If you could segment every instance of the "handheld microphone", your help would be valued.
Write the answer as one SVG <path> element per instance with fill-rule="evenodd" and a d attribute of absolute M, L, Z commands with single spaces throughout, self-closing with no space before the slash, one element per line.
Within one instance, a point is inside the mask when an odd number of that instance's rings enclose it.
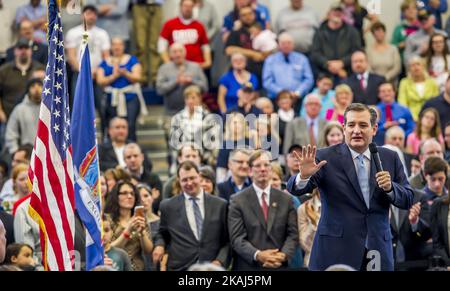
<path fill-rule="evenodd" d="M 383 168 L 380 159 L 376 143 L 372 142 L 374 143 L 369 144 L 369 149 L 374 160 L 377 172 L 382 172 L 383 170 Z"/>

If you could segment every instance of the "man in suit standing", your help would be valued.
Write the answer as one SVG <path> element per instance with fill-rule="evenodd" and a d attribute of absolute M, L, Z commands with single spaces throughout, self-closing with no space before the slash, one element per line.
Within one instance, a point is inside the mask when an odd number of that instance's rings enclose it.
<path fill-rule="evenodd" d="M 231 244 L 235 254 L 233 262 L 233 270 L 261 270 L 287 268 L 288 262 L 294 255 L 298 242 L 297 214 L 291 196 L 279 190 L 272 188 L 270 184 L 272 175 L 271 157 L 270 153 L 263 150 L 256 150 L 249 159 L 250 173 L 253 185 L 231 197 L 229 209 L 228 222 Z"/>
<path fill-rule="evenodd" d="M 235 149 L 230 155 L 228 162 L 228 167 L 231 173 L 231 177 L 227 180 L 223 182 L 218 184 L 219 196 L 229 202 L 230 196 L 246 188 L 252 184 L 248 176 L 248 163 L 250 152 L 244 149 Z"/>
<path fill-rule="evenodd" d="M 295 144 L 303 145 L 308 144 L 312 144 L 320 147 L 324 146 L 323 132 L 327 121 L 323 119 L 319 116 L 322 107 L 320 98 L 315 94 L 310 94 L 305 97 L 304 105 L 306 110 L 306 117 L 298 117 L 289 123 L 287 125 L 285 131 L 285 137 L 283 153 L 287 154 L 290 147 Z"/>
<path fill-rule="evenodd" d="M 353 103 L 362 103 L 368 105 L 375 105 L 379 103 L 378 94 L 378 89 L 380 85 L 386 81 L 384 77 L 376 74 L 369 73 L 369 65 L 366 53 L 362 51 L 357 51 L 352 54 L 351 61 L 352 68 L 353 74 L 346 79 L 344 83 L 350 86 L 353 92 L 354 96 Z"/>
<path fill-rule="evenodd" d="M 230 253 L 227 225 L 227 203 L 222 199 L 203 192 L 200 183 L 199 167 L 193 161 L 184 161 L 178 168 L 177 175 L 181 185 L 182 193 L 161 203 L 161 214 L 160 227 L 155 239 L 155 248 L 153 252 L 153 262 L 160 262 L 165 252 L 168 252 L 168 270 L 185 271 L 192 265 L 199 262 L 209 262 L 226 268 L 229 263 Z"/>
<path fill-rule="evenodd" d="M 413 192 L 409 185 L 400 160 L 395 152 L 382 148 L 378 148 L 380 158 L 383 163 L 384 170 L 377 173 L 377 169 L 374 159 L 369 150 L 369 145 L 377 132 L 376 111 L 363 104 L 357 103 L 349 106 L 344 113 L 344 125 L 345 143 L 340 144 L 320 150 L 316 153 L 316 148 L 309 145 L 302 150 L 302 154 L 298 155 L 299 163 L 299 174 L 290 178 L 288 185 L 289 191 L 296 195 L 302 195 L 310 192 L 317 186 L 321 192 L 322 212 L 312 250 L 309 267 L 313 270 L 324 270 L 333 264 L 345 264 L 360 270 L 394 270 L 392 243 L 392 235 L 389 222 L 389 209 L 391 204 L 402 209 L 408 209 L 412 206 L 413 198 Z"/>

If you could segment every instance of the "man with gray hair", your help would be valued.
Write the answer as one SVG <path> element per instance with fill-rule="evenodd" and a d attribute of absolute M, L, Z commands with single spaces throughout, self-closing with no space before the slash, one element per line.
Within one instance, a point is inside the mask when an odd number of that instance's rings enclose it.
<path fill-rule="evenodd" d="M 191 85 L 198 85 L 205 93 L 208 89 L 208 81 L 202 69 L 197 63 L 191 62 L 186 60 L 186 50 L 183 44 L 178 43 L 174 43 L 170 46 L 169 53 L 170 59 L 171 61 L 161 66 L 158 72 L 156 87 L 158 93 L 164 97 L 164 104 L 167 115 L 173 115 L 180 111 L 185 107 L 184 103 L 183 92 L 185 88 Z"/>
<path fill-rule="evenodd" d="M 403 129 L 399 126 L 394 126 L 389 128 L 386 132 L 385 137 L 385 145 L 394 146 L 400 150 L 401 155 L 399 155 L 402 162 L 404 162 L 405 169 L 408 177 L 412 176 L 411 175 L 411 166 L 412 160 L 417 160 L 417 156 L 405 152 L 405 133 Z"/>
<path fill-rule="evenodd" d="M 237 149 L 232 151 L 229 157 L 228 164 L 228 168 L 231 174 L 227 180 L 223 182 L 218 184 L 219 196 L 224 199 L 228 201 L 232 195 L 246 188 L 252 184 L 249 178 L 249 171 L 248 162 L 250 154 L 250 151 L 243 149 Z"/>
<path fill-rule="evenodd" d="M 312 88 L 314 84 L 313 74 L 308 60 L 305 55 L 294 51 L 294 40 L 292 36 L 287 33 L 282 33 L 279 37 L 279 52 L 272 55 L 267 58 L 264 64 L 263 71 L 263 86 L 267 91 L 269 97 L 273 100 L 281 90 L 287 90 L 291 92 L 295 98 L 295 101 L 305 96 Z"/>
<path fill-rule="evenodd" d="M 287 124 L 284 135 L 285 139 L 283 145 L 283 153 L 287 154 L 290 147 L 295 144 L 304 145 L 311 143 L 320 147 L 324 146 L 324 141 L 323 134 L 327 121 L 319 116 L 320 111 L 322 106 L 320 97 L 315 94 L 310 94 L 305 97 L 305 104 L 306 113 L 305 117 L 298 117 L 289 123 Z"/>

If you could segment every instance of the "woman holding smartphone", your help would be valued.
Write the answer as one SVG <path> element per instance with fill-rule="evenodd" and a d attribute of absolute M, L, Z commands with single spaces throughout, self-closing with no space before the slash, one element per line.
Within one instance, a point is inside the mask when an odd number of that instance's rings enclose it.
<path fill-rule="evenodd" d="M 143 208 L 140 211 L 138 207 L 135 213 L 135 208 L 139 205 L 140 201 L 139 193 L 133 184 L 127 181 L 119 181 L 111 192 L 106 203 L 105 212 L 111 215 L 112 221 L 111 227 L 113 231 L 112 241 L 111 246 L 121 248 L 126 251 L 131 261 L 132 267 L 134 271 L 140 271 L 144 270 L 144 256 L 150 256 L 153 249 L 153 243 L 151 237 L 151 233 L 145 218 Z"/>

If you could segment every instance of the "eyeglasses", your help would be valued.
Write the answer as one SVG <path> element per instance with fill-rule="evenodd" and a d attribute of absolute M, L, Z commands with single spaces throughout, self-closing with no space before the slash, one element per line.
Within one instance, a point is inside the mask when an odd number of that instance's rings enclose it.
<path fill-rule="evenodd" d="M 122 195 L 129 195 L 134 196 L 135 193 L 132 191 L 121 191 L 117 194 Z"/>

